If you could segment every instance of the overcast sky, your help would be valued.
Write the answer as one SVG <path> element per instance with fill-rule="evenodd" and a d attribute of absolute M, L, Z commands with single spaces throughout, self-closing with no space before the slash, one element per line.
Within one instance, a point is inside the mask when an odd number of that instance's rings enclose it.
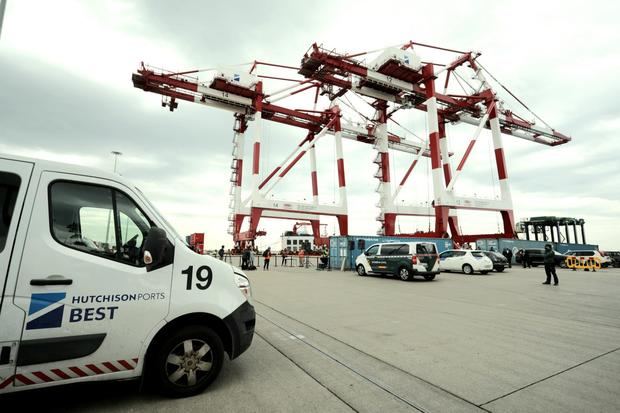
<path fill-rule="evenodd" d="M 160 107 L 160 97 L 133 88 L 130 77 L 141 61 L 171 70 L 217 67 L 257 60 L 296 65 L 313 41 L 344 52 L 371 50 L 412 40 L 456 49 L 482 51 L 481 62 L 547 122 L 574 140 L 568 144 L 552 148 L 505 136 L 506 155 L 516 218 L 550 215 L 585 218 L 588 241 L 607 249 L 620 249 L 619 233 L 620 192 L 618 188 L 620 112 L 618 108 L 620 60 L 619 4 L 615 2 L 453 2 L 277 1 L 250 2 L 164 1 L 109 1 L 101 2 L 8 0 L 0 47 L 0 152 L 54 159 L 112 170 L 114 149 L 124 153 L 119 162 L 120 173 L 136 182 L 182 234 L 206 232 L 207 247 L 232 246 L 232 238 L 226 234 L 233 117 L 231 113 L 182 102 L 173 114 Z M 345 142 L 351 234 L 374 234 L 378 228 L 372 147 L 352 142 Z M 494 179 L 490 134 L 484 131 L 457 186 L 461 193 L 495 197 L 499 191 Z M 265 175 L 283 159 L 304 135 L 301 130 L 265 122 L 261 173 Z M 333 140 L 326 138 L 318 147 L 321 203 L 336 202 Z M 311 199 L 306 159 L 273 193 L 279 199 Z M 399 202 L 417 204 L 428 201 L 428 167 L 425 161 L 399 196 Z M 463 232 L 496 231 L 501 223 L 496 214 L 459 212 Z M 279 249 L 279 234 L 292 226 L 293 221 L 262 220 L 260 226 L 269 232 L 258 244 Z M 451 148 L 459 160 L 474 127 L 450 128 Z M 419 136 L 426 136 L 424 115 L 410 111 L 397 118 Z M 399 220 L 401 233 L 428 229 L 428 218 Z M 412 157 L 397 153 L 393 173 L 399 181 Z M 290 103 L 311 109 L 310 97 Z M 325 218 L 330 235 L 338 229 L 333 219 Z"/>

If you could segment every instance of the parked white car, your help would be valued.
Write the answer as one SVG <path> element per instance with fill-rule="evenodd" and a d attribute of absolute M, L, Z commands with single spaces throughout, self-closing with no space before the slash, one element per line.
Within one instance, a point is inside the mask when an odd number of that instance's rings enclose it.
<path fill-rule="evenodd" d="M 590 257 L 593 257 L 600 262 L 601 266 L 604 268 L 608 267 L 612 265 L 612 261 L 611 257 L 602 254 L 601 252 L 593 250 L 570 250 L 565 253 L 566 256 L 573 256 L 577 258 L 584 257 L 583 259 L 586 259 Z"/>
<path fill-rule="evenodd" d="M 475 250 L 447 250 L 439 255 L 440 261 L 439 267 L 441 271 L 449 271 L 462 272 L 466 274 L 472 274 L 475 272 L 479 272 L 482 274 L 486 274 L 493 270 L 493 262 L 485 255 L 483 251 Z"/>

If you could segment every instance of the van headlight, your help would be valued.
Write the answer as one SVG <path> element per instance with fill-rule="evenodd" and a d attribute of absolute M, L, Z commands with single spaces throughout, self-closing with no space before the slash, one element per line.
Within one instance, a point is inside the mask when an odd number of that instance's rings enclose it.
<path fill-rule="evenodd" d="M 251 292 L 251 288 L 249 279 L 243 275 L 240 274 L 235 272 L 234 275 L 236 284 L 245 297 L 248 299 L 252 296 Z"/>

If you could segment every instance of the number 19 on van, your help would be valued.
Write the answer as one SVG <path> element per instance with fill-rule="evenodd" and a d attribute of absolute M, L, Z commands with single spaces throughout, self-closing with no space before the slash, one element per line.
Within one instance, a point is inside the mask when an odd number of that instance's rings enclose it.
<path fill-rule="evenodd" d="M 195 283 L 196 287 L 201 290 L 207 290 L 211 284 L 212 280 L 212 269 L 208 266 L 199 266 L 196 272 L 196 279 L 199 281 Z M 193 269 L 194 267 L 190 265 L 187 269 L 183 270 L 181 273 L 187 276 L 186 285 L 186 290 L 191 290 L 193 285 L 192 283 L 193 277 Z"/>

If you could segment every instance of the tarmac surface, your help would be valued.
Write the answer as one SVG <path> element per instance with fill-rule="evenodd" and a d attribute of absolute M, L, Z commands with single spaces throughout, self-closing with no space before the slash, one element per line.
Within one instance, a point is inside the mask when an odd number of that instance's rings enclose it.
<path fill-rule="evenodd" d="M 87 383 L 12 394 L 0 398 L 0 406 L 13 405 L 21 410 L 45 403 L 46 411 L 123 412 L 207 411 L 218 412 L 379 412 L 620 412 L 620 268 L 595 272 L 559 270 L 560 286 L 544 285 L 544 268 L 516 268 L 486 275 L 440 274 L 435 281 L 416 280 L 409 282 L 378 276 L 359 277 L 354 272 L 324 271 L 303 268 L 277 267 L 270 271 L 249 271 L 257 317 L 257 331 L 251 349 L 232 362 L 226 362 L 218 380 L 204 393 L 192 398 L 172 400 L 139 390 L 136 382 Z"/>

